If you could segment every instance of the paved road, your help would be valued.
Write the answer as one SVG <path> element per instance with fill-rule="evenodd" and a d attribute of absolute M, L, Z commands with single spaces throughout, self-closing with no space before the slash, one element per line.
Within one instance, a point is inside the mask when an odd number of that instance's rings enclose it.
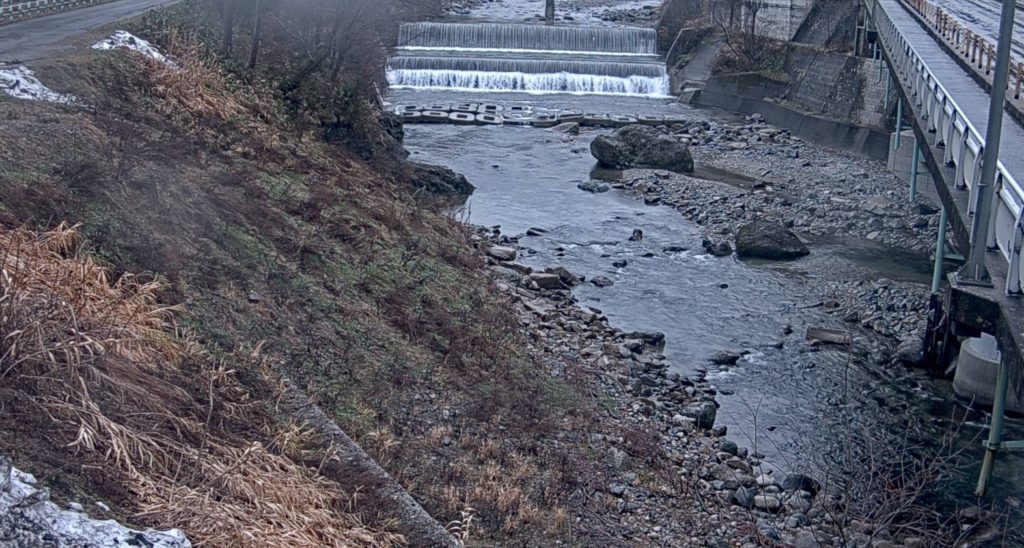
<path fill-rule="evenodd" d="M 934 75 L 957 104 L 983 139 L 986 134 L 990 96 L 975 80 L 966 74 L 965 69 L 951 57 L 946 52 L 897 0 L 879 0 L 882 6 Z M 999 159 L 1014 178 L 1018 181 L 1024 181 L 1024 154 L 1020 154 L 1024 147 L 1024 128 L 1004 112 L 1003 117 Z"/>
<path fill-rule="evenodd" d="M 84 33 L 118 20 L 131 17 L 153 8 L 171 4 L 178 0 L 119 0 L 112 2 L 46 16 L 12 24 L 0 26 L 0 64 L 18 62 L 24 62 L 48 56 L 67 48 L 66 41 L 70 38 Z"/>
<path fill-rule="evenodd" d="M 1001 8 L 1001 2 L 996 0 L 931 0 L 936 4 L 954 16 L 973 31 L 984 36 L 994 43 L 998 41 L 998 33 Z M 1013 34 L 1013 55 L 1016 59 L 1024 60 L 1024 3 L 1017 1 L 1015 16 L 1015 26 Z"/>

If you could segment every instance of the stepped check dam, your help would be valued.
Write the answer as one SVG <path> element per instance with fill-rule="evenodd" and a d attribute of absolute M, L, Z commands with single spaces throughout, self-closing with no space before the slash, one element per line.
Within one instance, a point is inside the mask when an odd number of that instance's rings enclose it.
<path fill-rule="evenodd" d="M 495 23 L 428 23 L 404 23 L 400 29 L 398 45 L 387 66 L 387 79 L 395 88 L 446 89 L 464 91 L 600 94 L 615 94 L 664 98 L 669 92 L 669 81 L 663 58 L 657 54 L 656 32 L 648 28 L 605 28 Z"/>

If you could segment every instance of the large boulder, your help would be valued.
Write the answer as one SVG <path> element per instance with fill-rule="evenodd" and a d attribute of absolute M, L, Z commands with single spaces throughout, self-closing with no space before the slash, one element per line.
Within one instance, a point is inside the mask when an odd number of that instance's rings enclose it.
<path fill-rule="evenodd" d="M 809 254 L 809 250 L 797 236 L 790 230 L 778 224 L 764 221 L 755 221 L 741 227 L 736 234 L 735 240 L 737 256 L 743 258 L 782 259 L 792 259 Z"/>
<path fill-rule="evenodd" d="M 591 153 L 602 166 L 615 169 L 642 168 L 663 169 L 679 172 L 693 172 L 694 166 L 692 156 L 686 144 L 681 143 L 653 127 L 640 125 L 627 125 L 608 135 L 600 135 L 591 142 Z"/>
<path fill-rule="evenodd" d="M 421 163 L 411 162 L 411 171 L 409 179 L 413 186 L 420 188 L 432 194 L 448 197 L 464 198 L 469 196 L 476 189 L 464 176 L 446 167 Z"/>

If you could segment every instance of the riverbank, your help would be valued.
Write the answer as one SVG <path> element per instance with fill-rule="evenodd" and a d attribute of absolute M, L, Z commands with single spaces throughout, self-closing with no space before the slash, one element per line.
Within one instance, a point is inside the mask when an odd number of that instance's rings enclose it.
<path fill-rule="evenodd" d="M 876 541 L 892 547 L 930 546 L 939 539 L 905 534 L 894 540 L 888 522 L 866 523 L 866 516 L 857 515 L 851 523 L 842 488 L 799 472 L 780 473 L 778 467 L 761 461 L 763 456 L 730 438 L 727 427 L 715 425 L 718 390 L 704 373 L 683 377 L 661 352 L 665 341 L 663 332 L 626 332 L 611 325 L 600 310 L 580 304 L 570 291 L 579 284 L 612 285 L 606 277 L 584 279 L 560 267 L 537 270 L 517 261 L 519 254 L 531 251 L 518 245 L 519 238 L 503 236 L 498 229 L 478 229 L 478 238 L 485 245 L 497 290 L 511 301 L 530 342 L 528 351 L 550 367 L 551 374 L 596 396 L 605 403 L 587 423 L 588 430 L 562 434 L 547 443 L 584 442 L 606 473 L 591 479 L 578 501 L 587 501 L 574 509 L 578 525 L 574 532 L 581 539 L 616 538 L 633 545 L 672 546 L 759 546 L 780 543 L 789 546 L 877 546 Z M 743 356 L 723 352 L 715 357 L 717 365 L 733 365 Z M 535 236 L 545 231 L 534 227 L 528 233 Z"/>
<path fill-rule="evenodd" d="M 833 244 L 855 247 L 869 242 L 881 255 L 888 254 L 927 265 L 937 232 L 938 209 L 922 197 L 910 203 L 906 185 L 880 164 L 857 156 L 809 144 L 752 116 L 742 123 L 696 121 L 666 130 L 680 141 L 690 145 L 698 171 L 691 176 L 662 170 L 628 170 L 610 184 L 651 204 L 669 206 L 702 227 L 709 250 L 725 241 L 731 250 L 739 227 L 756 220 L 766 220 L 791 228 L 812 248 L 811 258 L 800 260 L 798 268 L 817 278 L 822 308 L 845 321 L 871 330 L 901 345 L 923 337 L 929 288 L 922 283 L 888 278 L 885 271 L 863 266 L 836 270 L 830 259 L 815 257 L 815 247 Z"/>

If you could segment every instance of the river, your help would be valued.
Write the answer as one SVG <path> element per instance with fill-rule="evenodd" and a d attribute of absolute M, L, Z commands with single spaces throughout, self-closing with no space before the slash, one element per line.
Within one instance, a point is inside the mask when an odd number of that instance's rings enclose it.
<path fill-rule="evenodd" d="M 886 248 L 865 240 L 837 237 L 813 242 L 811 256 L 790 263 L 753 263 L 709 256 L 703 250 L 701 228 L 670 207 L 652 206 L 618 191 L 594 194 L 577 189 L 579 182 L 618 176 L 597 168 L 588 144 L 601 130 L 585 130 L 576 138 L 538 128 L 407 124 L 405 145 L 413 160 L 444 165 L 463 174 L 477 187 L 464 210 L 472 224 L 500 227 L 506 235 L 522 235 L 533 226 L 547 231 L 541 236 L 521 237 L 520 244 L 530 249 L 524 262 L 536 268 L 562 266 L 589 279 L 600 274 L 615 281 L 612 287 L 579 286 L 574 292 L 583 305 L 602 310 L 615 326 L 627 330 L 654 330 L 666 333 L 666 354 L 678 374 L 705 377 L 715 384 L 721 406 L 717 423 L 728 427 L 730 438 L 764 456 L 764 464 L 785 472 L 810 470 L 819 476 L 836 472 L 853 437 L 863 442 L 861 463 L 908 448 L 917 459 L 938 453 L 961 453 L 956 465 L 928 492 L 932 502 L 947 511 L 971 505 L 987 417 L 957 401 L 948 382 L 877 359 L 893 343 L 872 332 L 854 328 L 855 353 L 808 345 L 803 336 L 808 327 L 852 328 L 819 306 L 829 272 L 853 272 L 867 281 L 888 277 L 928 286 L 931 273 L 927 258 Z M 690 108 L 670 98 L 558 93 L 558 89 L 529 93 L 411 88 L 391 90 L 389 98 L 393 104 L 429 104 L 471 101 L 622 115 L 653 114 L 736 122 L 734 115 Z M 1002 453 L 989 499 L 1020 519 L 1020 497 L 1024 489 L 1024 453 Z M 461 22 L 530 19 L 541 10 L 541 0 L 497 0 L 476 4 Z M 565 5 L 574 25 L 607 26 L 597 15 L 613 5 L 606 0 L 583 0 Z M 750 352 L 734 367 L 718 368 L 707 359 L 722 350 Z M 698 176 L 731 184 L 744 178 L 709 166 L 698 166 Z M 1024 426 L 1011 420 L 1008 437 L 1024 439 Z M 627 240 L 635 228 L 645 233 L 640 243 Z M 867 467 L 849 473 L 878 473 Z M 686 251 L 664 251 L 669 245 Z"/>
<path fill-rule="evenodd" d="M 578 183 L 607 174 L 597 169 L 588 146 L 596 131 L 588 131 L 572 141 L 555 132 L 527 127 L 484 127 L 422 124 L 406 126 L 406 145 L 414 160 L 442 164 L 464 174 L 478 188 L 465 206 L 471 223 L 487 226 L 500 225 L 504 234 L 523 235 L 530 226 L 548 230 L 543 236 L 523 237 L 520 243 L 533 251 L 524 261 L 534 267 L 561 266 L 588 278 L 604 274 L 616 283 L 609 288 L 581 285 L 575 292 L 584 305 L 602 310 L 618 328 L 663 331 L 667 336 L 666 354 L 681 375 L 706 374 L 719 390 L 719 423 L 728 427 L 732 438 L 765 456 L 765 462 L 784 471 L 812 469 L 822 473 L 836 465 L 848 435 L 867 436 L 881 447 L 915 444 L 923 455 L 940 449 L 937 440 L 952 434 L 954 449 L 967 449 L 958 469 L 933 494 L 948 508 L 970 504 L 985 418 L 953 400 L 950 383 L 936 380 L 919 371 L 877 364 L 872 358 L 886 343 L 868 331 L 855 332 L 862 355 L 851 357 L 840 351 L 809 347 L 802 338 L 807 327 L 850 328 L 813 304 L 820 301 L 819 281 L 804 262 L 751 264 L 730 258 L 715 258 L 703 253 L 700 229 L 669 207 L 653 207 L 617 191 L 593 194 L 576 189 Z M 927 266 L 893 259 L 891 253 L 858 243 L 833 241 L 816 244 L 808 261 L 826 261 L 836 269 L 867 269 L 876 275 L 928 283 Z M 546 95 L 531 102 L 559 107 L 569 104 L 652 112 L 686 112 L 695 118 L 713 115 L 665 101 L 618 97 Z M 1002 456 L 992 494 L 997 499 L 1020 496 L 1022 461 L 1019 454 Z M 719 350 L 751 351 L 736 367 L 719 370 L 706 361 Z M 644 231 L 642 242 L 627 241 L 635 227 Z M 402 91 L 394 99 L 407 100 L 418 92 Z M 507 100 L 509 95 L 482 95 L 489 100 Z M 689 248 L 683 252 L 664 252 L 666 246 Z M 611 263 L 626 260 L 621 269 Z M 1015 423 L 1010 430 L 1022 434 Z"/>

